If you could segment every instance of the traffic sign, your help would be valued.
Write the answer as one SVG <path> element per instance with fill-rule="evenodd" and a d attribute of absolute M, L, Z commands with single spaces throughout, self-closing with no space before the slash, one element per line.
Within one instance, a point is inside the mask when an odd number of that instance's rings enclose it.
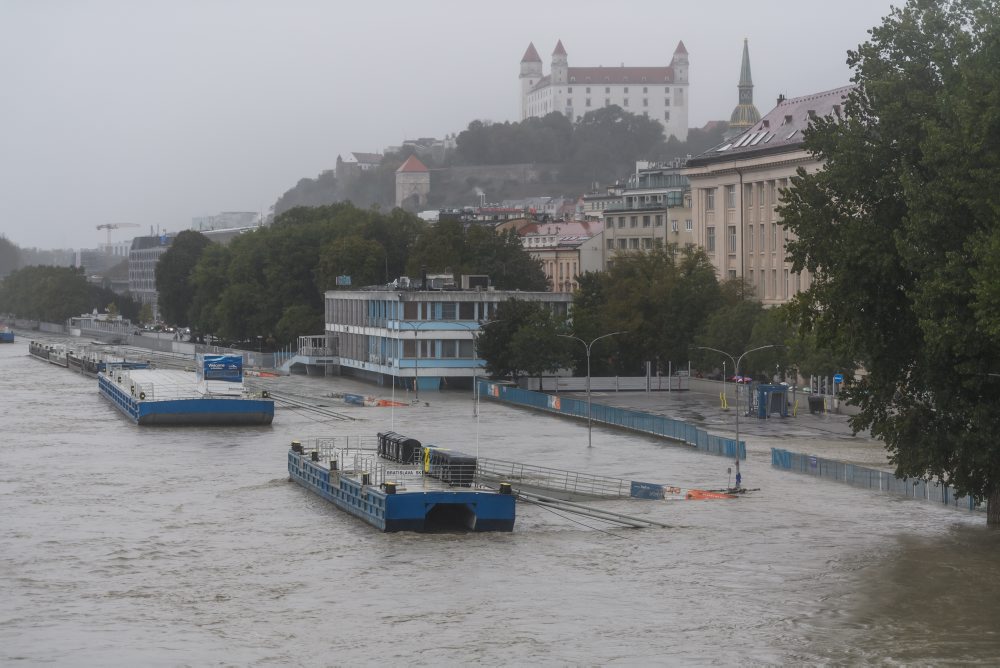
<path fill-rule="evenodd" d="M 842 374 L 838 373 L 839 374 L 835 374 L 833 378 L 834 382 L 838 384 L 843 383 L 844 377 Z"/>

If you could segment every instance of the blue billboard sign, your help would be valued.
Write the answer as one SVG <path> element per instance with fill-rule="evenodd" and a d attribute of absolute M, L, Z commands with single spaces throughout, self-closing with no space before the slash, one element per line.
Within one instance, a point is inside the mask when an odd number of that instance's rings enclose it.
<path fill-rule="evenodd" d="M 205 354 L 200 356 L 200 362 L 197 368 L 199 380 L 210 380 L 232 382 L 242 382 L 242 355 L 213 355 Z"/>

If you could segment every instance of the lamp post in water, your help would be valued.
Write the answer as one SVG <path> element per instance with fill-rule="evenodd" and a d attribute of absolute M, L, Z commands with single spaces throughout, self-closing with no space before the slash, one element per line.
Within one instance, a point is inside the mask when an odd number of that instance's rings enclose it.
<path fill-rule="evenodd" d="M 575 335 L 557 334 L 558 337 L 574 339 L 582 343 L 585 347 L 587 363 L 587 383 L 586 388 L 588 412 L 588 448 L 592 446 L 592 415 L 591 392 L 591 365 L 590 361 L 592 345 L 597 341 L 612 336 L 627 333 L 626 330 L 608 333 L 597 337 L 588 343 Z"/>
<path fill-rule="evenodd" d="M 739 419 L 740 415 L 739 400 L 739 388 L 741 384 L 740 368 L 740 364 L 742 360 L 747 354 L 761 350 L 779 347 L 784 347 L 780 344 L 769 344 L 745 351 L 738 358 L 727 352 L 714 348 L 703 346 L 695 346 L 696 349 L 712 351 L 723 355 L 733 362 L 734 372 L 736 381 L 735 386 L 736 408 L 736 422 L 735 465 L 736 475 L 735 479 L 736 483 L 735 487 L 739 490 L 742 480 L 740 470 L 739 446 L 740 442 L 739 437 Z"/>

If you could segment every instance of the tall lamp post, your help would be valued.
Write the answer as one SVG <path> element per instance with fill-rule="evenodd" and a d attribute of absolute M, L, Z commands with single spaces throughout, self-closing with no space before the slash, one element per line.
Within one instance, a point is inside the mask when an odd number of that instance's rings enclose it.
<path fill-rule="evenodd" d="M 740 364 L 742 360 L 747 354 L 761 350 L 779 347 L 783 346 L 780 344 L 769 344 L 745 351 L 738 358 L 727 352 L 714 348 L 703 346 L 695 346 L 696 349 L 712 351 L 723 355 L 733 362 L 734 373 L 736 380 L 735 388 L 736 404 L 735 408 L 736 416 L 735 468 L 736 474 L 735 480 L 736 484 L 736 489 L 739 489 L 742 481 L 740 470 L 739 449 L 739 422 L 740 410 L 739 406 L 740 368 Z"/>
<path fill-rule="evenodd" d="M 587 383 L 586 388 L 588 412 L 588 448 L 592 446 L 592 415 L 591 392 L 591 365 L 590 361 L 592 345 L 597 341 L 612 336 L 627 333 L 625 330 L 608 333 L 597 337 L 588 343 L 582 339 L 574 335 L 557 334 L 557 336 L 564 338 L 574 339 L 582 343 L 585 347 L 587 363 Z"/>

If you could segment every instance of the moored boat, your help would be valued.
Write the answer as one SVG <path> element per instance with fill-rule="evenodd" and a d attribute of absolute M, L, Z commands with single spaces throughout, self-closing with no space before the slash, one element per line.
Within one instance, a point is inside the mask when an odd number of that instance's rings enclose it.
<path fill-rule="evenodd" d="M 187 371 L 126 368 L 123 364 L 108 363 L 103 371 L 98 373 L 99 392 L 122 412 L 139 425 L 270 425 L 274 416 L 274 403 L 265 391 L 258 393 L 245 388 L 242 381 L 242 360 L 241 356 L 198 355 L 200 374 Z"/>
<path fill-rule="evenodd" d="M 0 343 L 15 343 L 15 335 L 13 330 L 9 327 L 4 325 L 5 326 L 0 326 Z"/>
<path fill-rule="evenodd" d="M 515 519 L 515 499 L 509 484 L 500 483 L 497 489 L 478 486 L 475 478 L 476 458 L 465 454 L 430 446 L 392 432 L 369 437 L 318 439 L 304 446 L 298 441 L 293 442 L 287 456 L 288 471 L 292 480 L 329 501 L 336 507 L 385 532 L 406 531 L 513 531 Z"/>

